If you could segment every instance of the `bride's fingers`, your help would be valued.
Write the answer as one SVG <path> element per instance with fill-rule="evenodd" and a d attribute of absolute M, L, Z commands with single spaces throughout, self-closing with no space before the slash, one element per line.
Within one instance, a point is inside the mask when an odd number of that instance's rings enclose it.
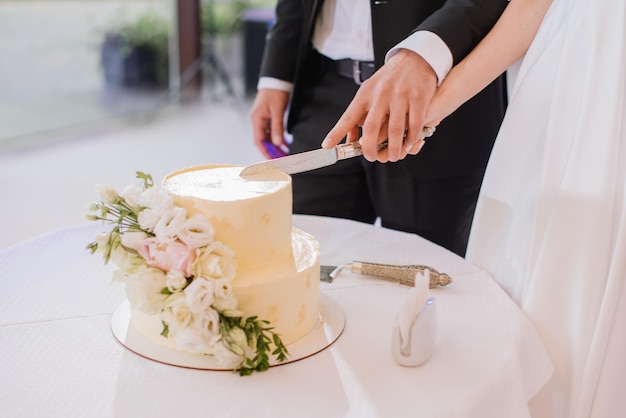
<path fill-rule="evenodd" d="M 421 148 L 424 144 L 426 139 L 431 137 L 435 133 L 436 127 L 424 126 L 420 132 L 417 140 L 406 141 L 405 146 L 405 152 L 411 155 L 412 151 L 417 144 L 421 144 L 419 148 Z"/>
<path fill-rule="evenodd" d="M 406 150 L 407 154 L 414 155 L 418 154 L 421 150 L 425 143 L 425 141 L 423 140 L 417 140 L 419 141 L 415 143 Z"/>
<path fill-rule="evenodd" d="M 392 160 L 390 156 L 390 150 L 388 145 L 378 151 L 375 160 L 382 163 L 386 163 L 392 161 L 397 161 L 403 159 L 408 155 L 415 155 L 419 153 L 426 142 L 425 139 L 431 136 L 437 130 L 433 127 L 424 127 L 418 136 L 417 140 L 412 143 L 404 143 L 401 149 L 399 157 Z M 386 141 L 389 143 L 388 133 L 389 131 L 389 121 L 385 119 L 380 127 L 376 141 L 378 146 Z M 404 133 L 403 137 L 407 139 L 408 128 Z"/>

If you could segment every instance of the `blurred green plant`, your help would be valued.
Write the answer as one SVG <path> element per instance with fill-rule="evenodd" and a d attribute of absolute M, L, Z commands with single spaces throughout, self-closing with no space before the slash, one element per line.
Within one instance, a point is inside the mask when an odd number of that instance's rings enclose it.
<path fill-rule="evenodd" d="M 163 16 L 151 10 L 131 17 L 120 15 L 104 28 L 104 45 L 109 51 L 116 49 L 122 57 L 129 58 L 134 55 L 136 60 L 145 61 L 137 65 L 152 67 L 150 70 L 139 70 L 143 74 L 154 74 L 149 76 L 158 85 L 166 85 L 168 80 L 170 21 Z"/>
<path fill-rule="evenodd" d="M 200 5 L 200 19 L 202 31 L 208 34 L 220 34 L 224 35 L 236 33 L 242 29 L 242 23 L 241 16 L 243 11 L 249 8 L 274 6 L 277 0 L 204 0 Z"/>
<path fill-rule="evenodd" d="M 163 57 L 167 57 L 169 37 L 169 21 L 153 12 L 146 12 L 131 20 L 121 19 L 108 27 L 105 31 L 106 36 L 117 36 L 121 41 L 121 49 L 126 56 L 130 55 L 133 48 L 142 47 L 147 47 L 156 51 L 159 56 Z"/>

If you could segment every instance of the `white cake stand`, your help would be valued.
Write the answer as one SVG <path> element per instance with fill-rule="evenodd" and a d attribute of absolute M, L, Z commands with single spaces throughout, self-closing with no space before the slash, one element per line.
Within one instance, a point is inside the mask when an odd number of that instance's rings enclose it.
<path fill-rule="evenodd" d="M 114 311 L 111 322 L 112 331 L 116 339 L 129 350 L 148 359 L 165 364 L 187 368 L 207 370 L 228 370 L 232 372 L 232 368 L 226 368 L 210 356 L 201 356 L 157 345 L 137 331 L 130 323 L 130 305 L 126 300 Z M 322 351 L 334 343 L 343 332 L 345 325 L 345 316 L 343 311 L 335 301 L 325 295 L 320 294 L 319 300 L 320 304 L 319 319 L 317 323 L 309 333 L 295 342 L 288 345 L 289 357 L 283 362 L 277 362 L 274 358 L 270 362 L 270 367 L 288 364 L 314 355 Z"/>

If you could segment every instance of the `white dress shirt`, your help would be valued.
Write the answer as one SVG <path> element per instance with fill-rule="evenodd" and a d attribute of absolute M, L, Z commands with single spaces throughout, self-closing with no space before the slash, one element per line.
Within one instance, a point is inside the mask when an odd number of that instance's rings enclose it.
<path fill-rule="evenodd" d="M 374 56 L 371 23 L 371 13 L 369 0 L 325 0 L 316 21 L 312 41 L 314 48 L 321 54 L 335 60 L 347 58 L 362 61 L 374 61 Z M 392 48 L 385 57 L 385 61 L 402 48 L 411 50 L 417 53 L 429 63 L 437 75 L 440 84 L 451 69 L 453 60 L 451 52 L 445 43 L 434 33 L 427 31 L 418 31 L 405 39 Z M 269 77 L 261 77 L 256 88 L 260 89 L 270 88 L 291 92 L 293 88 L 293 83 Z"/>

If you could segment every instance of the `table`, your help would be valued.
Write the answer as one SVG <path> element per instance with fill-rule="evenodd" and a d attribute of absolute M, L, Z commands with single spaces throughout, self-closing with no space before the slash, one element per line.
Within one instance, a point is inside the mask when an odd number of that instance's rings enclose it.
<path fill-rule="evenodd" d="M 0 403 L 3 417 L 59 417 L 360 417 L 528 417 L 527 402 L 547 381 L 552 371 L 551 361 L 531 324 L 488 274 L 454 254 L 415 235 L 345 220 L 301 215 L 294 217 L 294 225 L 315 235 L 320 242 L 322 264 L 343 264 L 355 260 L 407 264 L 427 264 L 454 277 L 452 285 L 430 291 L 437 303 L 437 334 L 434 355 L 420 367 L 404 367 L 395 363 L 391 354 L 391 331 L 399 305 L 410 288 L 380 280 L 344 272 L 332 283 L 321 283 L 321 292 L 339 304 L 347 317 L 344 333 L 331 347 L 307 359 L 271 368 L 266 372 L 243 377 L 227 371 L 206 371 L 180 368 L 154 362 L 128 351 L 113 336 L 110 328 L 111 314 L 124 299 L 123 286 L 110 284 L 112 267 L 104 266 L 100 257 L 89 254 L 84 248 L 103 227 L 95 222 L 50 233 L 0 251 L 0 270 L 3 286 L 0 295 Z"/>

